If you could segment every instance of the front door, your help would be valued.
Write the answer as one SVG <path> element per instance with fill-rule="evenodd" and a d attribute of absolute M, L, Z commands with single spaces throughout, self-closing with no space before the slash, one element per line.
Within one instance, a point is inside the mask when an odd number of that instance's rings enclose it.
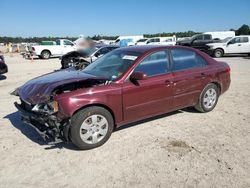
<path fill-rule="evenodd" d="M 172 86 L 173 77 L 169 70 L 168 51 L 159 51 L 151 54 L 142 60 L 140 64 L 136 67 L 134 71 L 137 72 L 137 71 L 145 73 L 147 76 L 147 78 L 143 80 L 137 81 L 137 84 L 133 83 L 129 80 L 124 84 L 123 89 L 123 105 L 124 121 L 133 121 L 137 120 L 154 115 L 166 112 L 171 110 L 172 106 L 173 84 Z"/>
<path fill-rule="evenodd" d="M 64 40 L 63 43 L 62 54 L 67 54 L 67 53 L 75 50 L 76 48 L 74 44 L 73 42 L 72 44 L 72 42 L 68 40 Z"/>

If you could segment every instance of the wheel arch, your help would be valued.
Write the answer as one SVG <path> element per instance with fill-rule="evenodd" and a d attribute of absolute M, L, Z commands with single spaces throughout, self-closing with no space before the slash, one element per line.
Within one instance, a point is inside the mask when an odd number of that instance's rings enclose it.
<path fill-rule="evenodd" d="M 92 104 L 88 104 L 83 106 L 79 108 L 73 112 L 72 116 L 76 114 L 78 112 L 86 108 L 91 107 L 98 106 L 96 107 L 101 107 L 109 111 L 112 116 L 114 121 L 114 125 L 116 125 L 116 118 L 114 113 L 112 109 L 106 105 L 104 104 L 98 103 L 94 103 Z"/>
<path fill-rule="evenodd" d="M 47 49 L 43 49 L 41 52 L 41 55 L 44 51 L 48 51 L 50 54 L 51 56 L 51 51 Z"/>
<path fill-rule="evenodd" d="M 215 49 L 214 48 L 214 52 L 217 50 L 222 50 L 223 54 L 225 54 L 225 52 L 223 48 L 219 47 Z"/>
<path fill-rule="evenodd" d="M 222 88 L 222 86 L 220 82 L 218 81 L 212 81 L 211 84 L 213 84 L 217 86 L 219 90 L 219 94 L 221 94 Z"/>

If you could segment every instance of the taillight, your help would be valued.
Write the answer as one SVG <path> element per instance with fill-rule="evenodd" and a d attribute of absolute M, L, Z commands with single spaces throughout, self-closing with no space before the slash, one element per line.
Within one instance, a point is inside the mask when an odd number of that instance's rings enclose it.
<path fill-rule="evenodd" d="M 32 51 L 35 51 L 35 49 L 36 48 L 32 47 Z"/>

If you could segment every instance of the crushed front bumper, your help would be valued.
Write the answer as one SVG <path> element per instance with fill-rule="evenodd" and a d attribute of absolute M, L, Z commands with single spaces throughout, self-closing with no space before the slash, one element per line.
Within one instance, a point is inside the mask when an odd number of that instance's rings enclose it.
<path fill-rule="evenodd" d="M 21 119 L 24 123 L 29 125 L 34 128 L 43 139 L 45 141 L 51 144 L 59 143 L 64 141 L 68 141 L 69 139 L 69 125 L 70 125 L 69 121 L 65 121 L 64 123 L 58 123 L 55 115 L 46 115 L 35 113 L 25 109 L 22 104 L 18 104 L 16 101 L 14 104 L 21 114 Z"/>

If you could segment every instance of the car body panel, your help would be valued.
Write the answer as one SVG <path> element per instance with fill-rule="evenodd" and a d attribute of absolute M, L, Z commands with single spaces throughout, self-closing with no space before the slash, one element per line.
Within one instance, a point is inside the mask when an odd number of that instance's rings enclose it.
<path fill-rule="evenodd" d="M 58 103 L 58 111 L 55 115 L 56 123 L 61 123 L 63 126 L 66 121 L 70 126 L 70 119 L 80 110 L 90 106 L 100 106 L 105 108 L 112 114 L 116 126 L 118 127 L 128 123 L 140 120 L 157 115 L 197 104 L 200 95 L 205 86 L 211 83 L 215 83 L 220 88 L 220 93 L 224 93 L 229 87 L 230 83 L 230 68 L 226 63 L 218 62 L 204 53 L 198 50 L 192 48 L 180 46 L 155 46 L 147 45 L 145 46 L 136 46 L 116 49 L 115 51 L 127 51 L 140 52 L 141 54 L 133 63 L 133 65 L 129 68 L 120 76 L 118 80 L 112 81 L 86 74 L 72 69 L 48 74 L 29 81 L 20 88 L 18 93 L 21 99 L 29 102 L 35 105 L 49 100 L 48 96 Z M 207 66 L 177 71 L 173 71 L 171 66 L 167 73 L 151 76 L 135 82 L 130 79 L 130 75 L 134 72 L 135 68 L 144 58 L 153 53 L 164 50 L 168 52 L 169 56 L 169 64 L 173 63 L 170 55 L 172 49 L 185 49 L 194 52 L 202 57 L 207 62 Z M 55 89 L 66 84 L 73 85 L 80 82 L 82 86 L 89 85 L 88 87 L 81 87 L 62 93 L 54 93 Z"/>
<path fill-rule="evenodd" d="M 132 82 L 128 81 L 123 85 L 123 105 L 124 121 L 130 121 L 143 118 L 143 117 L 154 114 L 157 114 L 163 111 L 170 111 L 172 105 L 173 87 L 172 83 L 173 79 L 172 73 L 168 73 L 161 75 L 147 78 L 143 80 L 138 81 L 138 85 L 133 84 Z"/>

